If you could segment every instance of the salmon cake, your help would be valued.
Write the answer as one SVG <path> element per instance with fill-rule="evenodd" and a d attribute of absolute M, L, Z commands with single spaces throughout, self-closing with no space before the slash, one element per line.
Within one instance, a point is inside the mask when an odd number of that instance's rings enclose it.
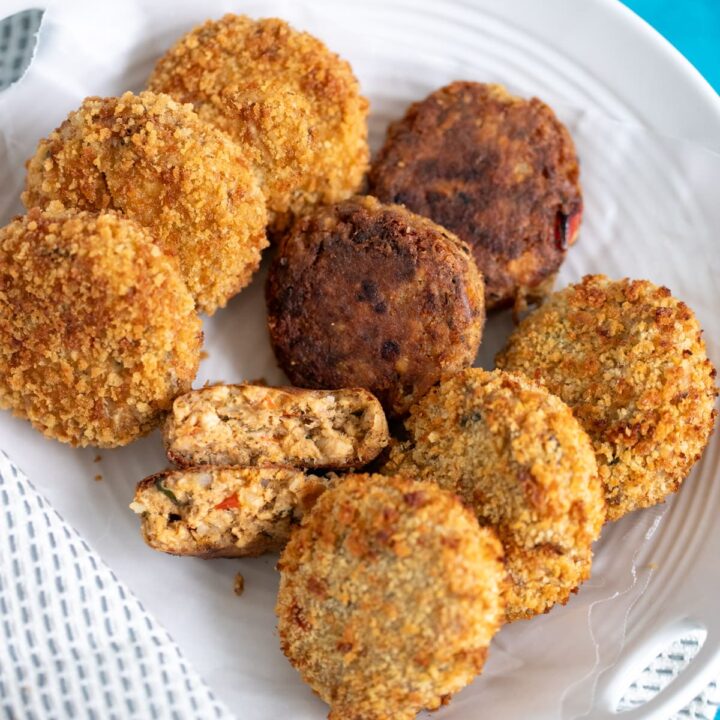
<path fill-rule="evenodd" d="M 291 530 L 325 490 L 330 480 L 306 474 L 297 469 L 275 466 L 247 467 L 197 466 L 175 471 L 170 470 L 150 476 L 138 484 L 131 509 L 141 517 L 141 530 L 146 543 L 154 549 L 171 554 L 207 558 L 256 556 L 281 549 L 287 541 Z"/>
<path fill-rule="evenodd" d="M 568 131 L 546 104 L 536 98 L 527 100 L 511 95 L 500 85 L 458 81 L 431 93 L 427 98 L 410 106 L 404 117 L 390 126 L 385 143 L 372 164 L 369 176 L 370 192 L 385 202 L 399 203 L 443 226 L 469 244 L 485 280 L 486 305 L 488 309 L 515 304 L 519 306 L 547 292 L 565 256 L 578 234 L 583 207 L 576 150 Z"/>
<path fill-rule="evenodd" d="M 470 683 L 483 667 L 491 639 L 502 623 L 505 575 L 500 544 L 491 530 L 479 527 L 475 517 L 456 497 L 432 484 L 419 483 L 403 477 L 352 475 L 322 495 L 291 537 L 278 563 L 281 576 L 277 605 L 278 628 L 282 650 L 307 683 L 330 707 L 329 720 L 411 720 L 420 709 L 435 709 L 448 702 L 451 695 Z"/>
<path fill-rule="evenodd" d="M 255 20 L 246 16 L 229 14 L 218 20 L 210 20 L 183 36 L 158 62 L 148 84 L 151 90 L 170 94 L 181 102 L 192 103 L 199 116 L 229 134 L 240 146 L 253 163 L 267 200 L 272 229 L 276 231 L 286 226 L 293 214 L 304 212 L 317 203 L 329 203 L 345 199 L 358 189 L 368 166 L 367 121 L 368 101 L 360 95 L 359 84 L 348 64 L 312 35 L 295 30 L 283 21 L 275 18 Z"/>
<path fill-rule="evenodd" d="M 34 427 L 49 437 L 77 446 L 115 447 L 127 444 L 158 426 L 176 395 L 188 391 L 198 369 L 202 340 L 201 324 L 188 291 L 174 262 L 163 254 L 145 228 L 130 220 L 112 213 L 92 214 L 53 207 L 46 212 L 36 208 L 0 230 L 0 393 L 0 405 L 29 420 Z"/>
<path fill-rule="evenodd" d="M 394 447 L 382 472 L 393 475 L 398 473 L 435 483 L 456 494 L 476 513 L 481 525 L 493 528 L 503 544 L 510 583 L 507 593 L 507 616 L 508 622 L 546 612 L 556 603 L 564 603 L 590 575 L 593 543 L 599 536 L 605 517 L 604 497 L 590 440 L 567 406 L 558 398 L 524 376 L 472 368 L 442 382 L 412 408 L 404 426 L 408 438 Z"/>
<path fill-rule="evenodd" d="M 267 217 L 263 198 L 245 152 L 221 132 L 200 120 L 189 105 L 181 105 L 167 96 L 146 92 L 136 95 L 128 92 L 118 98 L 89 97 L 50 136 L 40 141 L 35 156 L 29 160 L 26 187 L 23 198 L 26 207 L 45 206 L 52 200 L 87 211 L 117 210 L 146 227 L 164 252 L 175 257 L 188 287 L 200 309 L 210 315 L 248 284 L 260 261 L 261 250 L 268 244 L 265 231 Z"/>
<path fill-rule="evenodd" d="M 374 396 L 362 389 L 314 390 L 244 384 L 240 385 L 217 385 L 194 390 L 176 399 L 165 425 L 164 436 L 168 457 L 172 463 L 182 466 L 203 464 L 240 465 L 274 464 L 310 468 L 354 468 L 363 466 L 375 458 L 388 443 L 388 427 L 382 407 Z"/>
<path fill-rule="evenodd" d="M 660 503 L 678 488 L 704 450 L 715 421 L 716 371 L 708 358 L 699 323 L 691 309 L 665 289 L 644 280 L 621 279 L 615 282 L 602 275 L 591 275 L 552 296 L 519 325 L 496 360 L 500 367 L 525 373 L 543 383 L 566 402 L 592 439 L 608 505 L 608 519 L 613 520 L 637 509 Z"/>
<path fill-rule="evenodd" d="M 400 416 L 446 373 L 452 373 L 472 364 L 480 343 L 484 321 L 483 283 L 468 247 L 445 229 L 400 207 L 384 205 L 371 197 L 357 197 L 316 211 L 299 219 L 280 243 L 269 273 L 266 289 L 270 337 L 279 363 L 294 385 L 310 388 L 364 387 L 375 395 L 390 416 Z"/>

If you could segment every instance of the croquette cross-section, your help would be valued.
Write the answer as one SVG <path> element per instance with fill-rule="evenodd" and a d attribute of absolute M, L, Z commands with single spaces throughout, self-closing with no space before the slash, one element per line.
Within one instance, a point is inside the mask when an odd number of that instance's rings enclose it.
<path fill-rule="evenodd" d="M 176 399 L 165 426 L 164 436 L 169 460 L 180 466 L 204 464 L 235 465 L 254 465 L 266 463 L 309 468 L 342 468 L 363 466 L 372 460 L 388 442 L 388 427 L 382 408 L 376 398 L 363 389 L 342 389 L 334 391 L 317 391 L 243 384 L 239 385 L 216 385 L 192 391 Z"/>
<path fill-rule="evenodd" d="M 367 124 L 368 102 L 360 95 L 358 83 L 349 64 L 330 51 L 320 40 L 306 33 L 297 31 L 278 18 L 255 20 L 245 16 L 227 15 L 220 20 L 207 22 L 186 35 L 160 59 L 149 81 L 150 90 L 168 93 L 180 101 L 192 103 L 199 116 L 229 134 L 241 147 L 254 164 L 268 203 L 271 225 L 276 230 L 283 228 L 293 215 L 309 209 L 313 204 L 340 201 L 358 190 L 368 163 Z"/>
<path fill-rule="evenodd" d="M 330 707 L 329 720 L 411 720 L 420 709 L 435 709 L 449 701 L 451 695 L 470 683 L 483 667 L 490 641 L 502 622 L 505 575 L 500 544 L 491 529 L 481 528 L 472 513 L 453 495 L 432 484 L 420 483 L 401 477 L 350 475 L 323 495 L 292 536 L 279 561 L 281 578 L 277 604 L 278 630 L 283 651 L 307 683 Z"/>
<path fill-rule="evenodd" d="M 363 387 L 376 395 L 389 415 L 400 416 L 446 373 L 451 373 L 473 364 L 484 324 L 483 283 L 468 247 L 448 231 L 398 206 L 386 206 L 371 197 L 359 197 L 318 209 L 297 221 L 291 232 L 281 240 L 267 280 L 268 325 L 276 357 L 293 384 L 311 388 Z"/>
<path fill-rule="evenodd" d="M 604 497 L 590 440 L 568 408 L 559 398 L 523 376 L 470 368 L 441 383 L 412 408 L 405 423 L 408 439 L 394 447 L 383 472 L 404 474 L 437 484 L 459 495 L 477 514 L 481 524 L 494 528 L 503 544 L 510 582 L 507 594 L 507 620 L 526 618 L 549 610 L 555 603 L 563 603 L 590 574 L 592 542 L 598 538 L 605 516 Z"/>
<path fill-rule="evenodd" d="M 167 96 L 146 92 L 136 95 L 128 92 L 118 98 L 88 98 L 47 138 L 40 141 L 35 156 L 29 160 L 26 187 L 23 198 L 26 207 L 44 206 L 54 199 L 67 206 L 92 211 L 111 209 L 124 213 L 149 229 L 161 249 L 177 259 L 181 272 L 200 309 L 211 314 L 247 285 L 259 264 L 261 251 L 267 244 L 265 203 L 245 152 L 220 131 L 200 120 L 189 105 L 182 105 Z"/>
<path fill-rule="evenodd" d="M 502 86 L 468 82 L 454 82 L 409 107 L 404 117 L 390 126 L 385 143 L 374 161 L 369 175 L 370 192 L 384 202 L 396 202 L 435 221 L 469 244 L 485 280 L 486 306 L 490 309 L 544 294 L 578 233 L 582 209 L 578 162 L 571 136 L 548 106 L 536 98 L 527 100 L 510 95 Z"/>
<path fill-rule="evenodd" d="M 528 316 L 511 336 L 506 348 L 497 358 L 498 365 L 509 370 L 523 372 L 545 384 L 549 390 L 564 399 L 594 443 L 600 477 L 605 487 L 610 521 L 636 509 L 659 503 L 678 489 L 707 444 L 715 420 L 715 370 L 707 356 L 698 321 L 692 311 L 666 289 L 643 280 L 612 280 L 596 274 L 551 296 L 538 310 Z"/>
<path fill-rule="evenodd" d="M 210 558 L 255 556 L 281 549 L 288 539 L 291 529 L 325 489 L 329 481 L 289 468 L 273 467 L 233 467 L 200 466 L 181 470 L 164 472 L 149 477 L 139 483 L 131 509 L 142 517 L 142 534 L 148 545 L 157 550 L 172 554 Z"/>
<path fill-rule="evenodd" d="M 176 395 L 188 391 L 198 369 L 202 335 L 193 300 L 172 260 L 164 255 L 146 231 L 135 222 L 111 213 L 94 214 L 72 211 L 43 212 L 35 208 L 0 231 L 0 405 L 25 418 L 46 435 L 74 445 L 117 446 L 127 444 L 157 426 Z"/>

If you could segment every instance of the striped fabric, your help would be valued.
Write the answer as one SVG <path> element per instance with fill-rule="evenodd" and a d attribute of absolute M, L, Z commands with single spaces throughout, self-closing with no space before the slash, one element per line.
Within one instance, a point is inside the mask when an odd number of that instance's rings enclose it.
<path fill-rule="evenodd" d="M 618 706 L 618 710 L 630 710 L 645 703 L 667 686 L 689 665 L 693 657 L 699 652 L 705 635 L 701 633 L 693 633 L 675 642 L 655 659 L 630 686 Z M 720 683 L 713 681 L 701 695 L 696 698 L 685 708 L 675 715 L 674 720 L 713 720 L 720 706 Z"/>
<path fill-rule="evenodd" d="M 29 10 L 12 16 L 0 22 L 0 91 L 19 78 L 29 63 L 34 49 L 35 35 L 39 26 L 42 13 L 40 10 Z M 2 8 L 0 3 L 0 13 Z"/>
<path fill-rule="evenodd" d="M 58 720 L 66 718 L 86 718 L 90 720 L 182 720 L 194 718 L 228 720 L 232 717 L 220 704 L 165 631 L 145 611 L 142 605 L 72 528 L 67 525 L 4 453 L 0 453 L 0 588 L 0 717 L 12 720 Z"/>

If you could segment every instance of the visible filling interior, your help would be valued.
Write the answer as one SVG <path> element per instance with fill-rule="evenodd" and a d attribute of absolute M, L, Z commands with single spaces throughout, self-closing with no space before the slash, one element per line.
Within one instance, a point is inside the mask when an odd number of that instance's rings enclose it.
<path fill-rule="evenodd" d="M 152 545 L 178 552 L 203 551 L 219 551 L 227 548 L 252 549 L 259 544 L 280 547 L 287 539 L 291 523 L 302 514 L 306 496 L 317 490 L 317 479 L 298 472 L 268 468 L 258 475 L 256 471 L 244 469 L 197 470 L 176 472 L 158 478 L 155 483 L 145 489 L 131 506 L 135 512 L 142 515 L 146 537 Z"/>
<path fill-rule="evenodd" d="M 307 463 L 342 464 L 355 456 L 372 427 L 373 410 L 354 393 L 312 393 L 295 394 L 258 387 L 219 388 L 217 393 L 198 394 L 187 404 L 187 413 L 181 414 L 184 408 L 175 408 L 176 428 L 171 440 L 173 451 L 180 454 L 204 451 L 215 462 L 253 463 L 259 458 L 280 462 L 289 457 Z"/>

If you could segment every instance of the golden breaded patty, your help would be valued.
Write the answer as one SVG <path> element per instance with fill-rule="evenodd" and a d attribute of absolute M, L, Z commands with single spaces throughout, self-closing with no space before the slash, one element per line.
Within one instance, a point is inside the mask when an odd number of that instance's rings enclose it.
<path fill-rule="evenodd" d="M 146 543 L 154 549 L 171 554 L 209 558 L 254 556 L 281 549 L 287 542 L 291 529 L 311 507 L 330 481 L 290 468 L 276 466 L 254 467 L 221 467 L 208 465 L 158 473 L 138 483 L 131 509 L 142 517 L 141 530 Z"/>
<path fill-rule="evenodd" d="M 332 206 L 323 207 L 299 219 L 280 243 L 269 273 L 266 290 L 270 336 L 278 361 L 294 385 L 315 388 L 365 387 L 378 398 L 389 415 L 400 416 L 445 374 L 473 364 L 481 338 L 484 321 L 483 284 L 468 247 L 445 229 L 398 206 L 387 206 L 370 197 L 357 197 Z"/>
<path fill-rule="evenodd" d="M 382 201 L 401 204 L 447 228 L 470 245 L 485 280 L 486 306 L 490 309 L 545 294 L 579 230 L 582 205 L 578 163 L 572 139 L 551 109 L 537 98 L 527 100 L 512 96 L 502 86 L 472 82 L 455 82 L 430 94 L 427 98 L 410 106 L 404 117 L 390 126 L 385 143 L 374 161 L 369 175 L 370 191 Z"/>
<path fill-rule="evenodd" d="M 321 41 L 307 33 L 296 31 L 280 19 L 254 20 L 246 16 L 228 14 L 218 21 L 208 21 L 182 37 L 158 62 L 148 84 L 152 91 L 168 93 L 180 101 L 192 103 L 200 117 L 228 133 L 254 162 L 268 203 L 272 228 L 278 230 L 287 225 L 291 216 L 305 211 L 312 205 L 343 200 L 358 189 L 368 164 L 367 125 L 368 102 L 360 95 L 358 83 L 349 64 L 330 51 Z"/>
<path fill-rule="evenodd" d="M 512 334 L 505 350 L 497 358 L 498 366 L 527 374 L 544 384 L 568 404 L 593 441 L 600 477 L 605 487 L 610 521 L 632 511 L 662 502 L 668 494 L 676 491 L 706 446 L 714 424 L 715 370 L 708 359 L 699 324 L 692 311 L 666 289 L 643 280 L 612 280 L 596 274 L 551 296 L 541 308 L 527 317 Z"/>
<path fill-rule="evenodd" d="M 193 301 L 173 261 L 163 254 L 146 230 L 133 221 L 110 213 L 93 214 L 74 211 L 41 212 L 37 207 L 0 230 L 0 405 L 27 419 L 45 435 L 74 445 L 123 446 L 156 427 L 175 397 L 189 389 L 199 366 L 202 332 Z"/>
<path fill-rule="evenodd" d="M 373 395 L 362 389 L 321 390 L 317 391 L 243 384 L 239 385 L 217 385 L 194 390 L 176 399 L 164 429 L 165 444 L 170 461 L 181 466 L 204 464 L 235 465 L 254 465 L 267 463 L 308 468 L 337 468 L 360 467 L 375 458 L 388 443 L 388 427 L 381 405 Z"/>
<path fill-rule="evenodd" d="M 92 211 L 114 209 L 129 216 L 148 228 L 163 251 L 176 257 L 188 287 L 202 311 L 211 314 L 247 285 L 259 264 L 261 251 L 267 244 L 265 202 L 244 152 L 220 132 L 200 120 L 188 105 L 182 106 L 167 96 L 146 92 L 136 96 L 129 92 L 118 98 L 88 98 L 47 138 L 40 141 L 35 156 L 30 159 L 23 201 L 28 208 L 57 200 L 67 206 Z"/>
<path fill-rule="evenodd" d="M 467 684 L 482 670 L 490 641 L 502 622 L 505 575 L 500 544 L 492 531 L 479 527 L 474 515 L 454 496 L 432 484 L 420 483 L 399 476 L 351 475 L 325 493 L 293 534 L 279 561 L 281 577 L 277 606 L 278 627 L 282 650 L 314 691 L 331 706 L 329 720 L 410 720 L 421 708 L 436 709 Z"/>
<path fill-rule="evenodd" d="M 402 473 L 433 483 L 459 495 L 476 513 L 481 524 L 495 529 L 502 543 L 511 583 L 507 593 L 507 616 L 510 621 L 546 612 L 555 604 L 564 602 L 590 574 L 592 555 L 591 545 L 598 537 L 605 518 L 604 496 L 590 440 L 568 408 L 561 400 L 521 375 L 472 368 L 443 381 L 413 407 L 405 423 L 408 439 L 394 447 L 382 472 L 390 474 Z"/>

